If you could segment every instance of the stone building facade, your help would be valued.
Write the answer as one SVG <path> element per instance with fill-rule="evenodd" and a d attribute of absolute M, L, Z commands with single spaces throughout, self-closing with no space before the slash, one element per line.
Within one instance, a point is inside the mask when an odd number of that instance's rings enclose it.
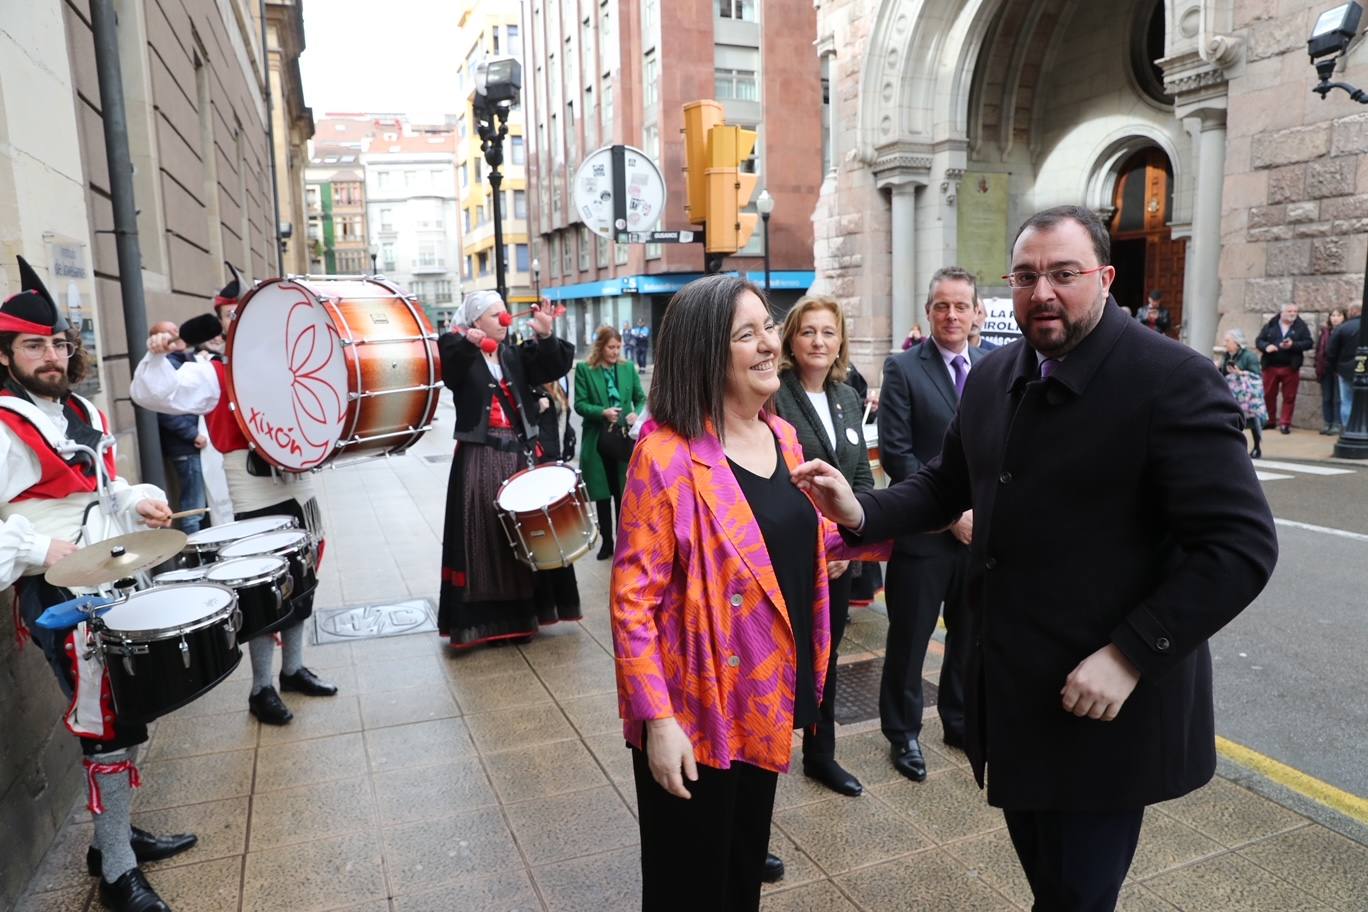
<path fill-rule="evenodd" d="M 204 311 L 225 280 L 222 260 L 233 260 L 249 280 L 276 274 L 276 225 L 270 167 L 261 4 L 256 0 L 114 0 L 119 44 L 148 320 L 180 320 Z M 122 301 L 89 0 L 5 2 L 0 40 L 0 298 L 19 290 L 15 254 L 29 259 L 97 355 L 97 380 L 86 389 L 110 417 L 118 437 L 120 474 L 137 478 L 138 449 L 128 388 L 131 373 L 124 324 Z M 82 791 L 78 746 L 59 721 L 66 706 L 38 649 L 18 649 L 9 590 L 0 594 L 0 716 L 6 723 L 0 746 L 0 909 L 10 909 Z M 303 98 L 286 65 L 281 93 Z"/>
<path fill-rule="evenodd" d="M 1002 279 L 1013 233 L 1029 212 L 1063 203 L 1090 205 L 1112 226 L 1118 300 L 1133 306 L 1151 289 L 1163 290 L 1181 341 L 1208 352 L 1228 325 L 1253 332 L 1287 300 L 1300 304 L 1314 328 L 1331 306 L 1354 302 L 1361 294 L 1368 206 L 1360 154 L 1368 149 L 1368 114 L 1342 94 L 1323 102 L 1310 92 L 1316 80 L 1304 49 L 1315 18 L 1330 3 L 1307 0 L 1120 0 L 1104 3 L 1054 0 L 817 0 L 817 50 L 832 87 L 827 113 L 833 153 L 814 218 L 817 285 L 846 301 L 858 362 L 874 371 L 921 315 L 930 274 L 944 264 L 959 262 L 975 270 L 986 297 L 1010 297 Z M 1345 78 L 1368 83 L 1368 55 L 1359 43 L 1341 64 Z M 1298 423 L 1319 423 L 1314 380 L 1298 398 Z"/>

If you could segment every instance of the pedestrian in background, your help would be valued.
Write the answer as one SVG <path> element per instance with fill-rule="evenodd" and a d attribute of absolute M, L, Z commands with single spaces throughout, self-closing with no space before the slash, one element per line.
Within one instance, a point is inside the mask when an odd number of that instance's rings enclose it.
<path fill-rule="evenodd" d="M 1277 420 L 1280 433 L 1289 434 L 1300 380 L 1300 369 L 1303 363 L 1304 353 L 1312 348 L 1314 344 L 1308 327 L 1298 315 L 1298 307 L 1294 302 L 1283 305 L 1279 315 L 1274 317 L 1263 327 L 1256 340 L 1256 346 L 1261 353 L 1261 369 L 1269 421 Z M 1278 409 L 1279 393 L 1282 397 L 1282 409 Z"/>
<path fill-rule="evenodd" d="M 1338 379 L 1340 427 L 1347 427 L 1352 410 L 1353 397 L 1353 381 L 1357 360 L 1356 356 L 1359 340 L 1362 306 L 1354 303 L 1347 309 L 1348 319 L 1335 330 L 1327 347 L 1327 359 Z"/>
<path fill-rule="evenodd" d="M 1180 797 L 1210 782 L 1216 767 L 1210 638 L 1254 600 L 1271 576 L 1278 553 L 1273 518 L 1245 449 L 1240 413 L 1209 358 L 1144 328 L 1111 298 L 1110 238 L 1106 225 L 1087 207 L 1060 207 L 1030 216 L 1013 243 L 1009 280 L 1022 339 L 985 358 L 971 371 L 938 459 L 888 489 L 853 495 L 841 474 L 817 461 L 793 471 L 828 516 L 867 538 L 938 530 L 972 506 L 975 518 L 970 579 L 971 661 L 966 678 L 967 750 L 978 784 L 987 784 L 989 804 L 1000 807 L 1039 911 L 1096 912 L 1113 909 L 1137 845 L 1146 806 Z"/>
<path fill-rule="evenodd" d="M 514 348 L 507 340 L 509 324 L 505 302 L 495 291 L 477 291 L 466 294 L 456 319 L 465 332 L 443 334 L 438 341 L 443 380 L 455 401 L 455 452 L 448 484 L 444 528 L 438 629 L 458 650 L 497 640 L 530 638 L 539 628 L 532 571 L 515 557 L 498 516 L 494 500 L 501 483 L 526 466 L 538 433 L 538 406 L 531 394 L 532 386 L 556 380 L 567 373 L 573 361 L 573 345 L 555 337 L 552 312 L 538 310 L 531 319 L 534 337 Z M 480 344 L 488 339 L 496 343 L 486 352 Z"/>
<path fill-rule="evenodd" d="M 588 496 L 596 505 L 602 543 L 596 558 L 603 561 L 613 555 L 615 519 L 619 513 L 632 443 L 629 432 L 647 401 L 635 364 L 623 358 L 623 337 L 610 325 L 599 328 L 587 360 L 575 366 L 574 411 L 582 417 L 583 438 L 580 465 Z"/>
<path fill-rule="evenodd" d="M 1329 342 L 1334 332 L 1347 318 L 1344 308 L 1336 307 L 1331 309 L 1326 320 L 1320 324 L 1315 350 L 1315 376 L 1321 388 L 1323 426 L 1320 433 L 1326 436 L 1340 434 L 1341 428 L 1339 413 L 1339 386 L 1335 365 L 1328 356 Z"/>
<path fill-rule="evenodd" d="M 1136 310 L 1136 319 L 1149 328 L 1166 336 L 1171 328 L 1171 316 L 1166 308 L 1162 306 L 1162 292 L 1153 289 L 1148 295 L 1146 303 Z"/>
<path fill-rule="evenodd" d="M 620 714 L 631 750 L 641 839 L 643 912 L 754 912 L 759 908 L 778 773 L 788 770 L 793 730 L 817 723 L 829 652 L 827 560 L 878 559 L 887 549 L 847 547 L 836 529 L 790 481 L 789 471 L 801 462 L 802 453 L 794 427 L 763 409 L 779 387 L 780 339 L 761 290 L 737 276 L 714 275 L 691 282 L 672 297 L 661 326 L 649 409 L 660 425 L 641 440 L 631 465 L 610 592 Z"/>
<path fill-rule="evenodd" d="M 201 430 L 201 417 L 193 414 L 173 415 L 158 412 L 157 416 L 160 441 L 163 455 L 171 464 L 176 482 L 175 511 L 199 510 L 206 506 L 206 494 L 200 453 L 208 442 L 208 438 Z M 188 535 L 200 530 L 204 522 L 204 513 L 196 513 L 179 519 L 179 528 Z M 177 370 L 194 356 L 192 352 L 175 352 L 168 355 L 168 359 Z M 164 321 L 153 325 L 150 332 L 178 334 L 180 328 L 174 322 Z"/>
<path fill-rule="evenodd" d="M 843 312 L 834 297 L 810 296 L 800 299 L 786 317 L 781 336 L 780 386 L 773 399 L 775 413 L 794 426 L 805 460 L 822 459 L 837 467 L 856 491 L 873 489 L 873 479 L 863 432 L 863 395 L 839 379 L 849 376 L 849 352 Z M 804 730 L 802 742 L 803 774 L 844 795 L 859 796 L 863 790 L 862 783 L 835 760 L 835 701 L 838 654 L 847 621 L 852 582 L 861 572 L 861 562 L 832 561 L 828 562 L 830 651 L 818 722 Z"/>
<path fill-rule="evenodd" d="M 630 321 L 625 321 L 622 326 L 619 337 L 622 342 L 622 356 L 629 361 L 634 361 L 636 345 L 636 340 L 632 325 Z"/>
<path fill-rule="evenodd" d="M 920 327 L 915 322 L 908 332 L 901 346 L 902 350 L 906 351 L 920 343 L 923 337 Z"/>
<path fill-rule="evenodd" d="M 638 318 L 634 331 L 635 339 L 635 356 L 638 369 L 644 371 L 647 366 L 650 344 L 650 328 L 644 318 Z"/>
<path fill-rule="evenodd" d="M 1255 459 L 1261 458 L 1262 427 L 1268 416 L 1262 388 L 1260 363 L 1258 356 L 1248 349 L 1244 332 L 1236 327 L 1224 333 L 1223 342 L 1225 351 L 1221 358 L 1219 367 L 1232 393 L 1246 420 L 1246 425 L 1250 431 L 1253 444 L 1250 455 Z"/>

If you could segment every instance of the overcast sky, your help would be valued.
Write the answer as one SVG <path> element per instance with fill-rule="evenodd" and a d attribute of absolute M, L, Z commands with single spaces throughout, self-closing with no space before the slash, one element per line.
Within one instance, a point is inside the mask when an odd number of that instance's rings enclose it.
<path fill-rule="evenodd" d="M 461 66 L 455 49 L 458 5 L 450 0 L 312 0 L 304 5 L 306 49 L 299 60 L 306 104 L 311 107 L 316 118 L 330 112 L 388 112 L 414 114 L 452 113 L 459 109 L 455 82 Z"/>

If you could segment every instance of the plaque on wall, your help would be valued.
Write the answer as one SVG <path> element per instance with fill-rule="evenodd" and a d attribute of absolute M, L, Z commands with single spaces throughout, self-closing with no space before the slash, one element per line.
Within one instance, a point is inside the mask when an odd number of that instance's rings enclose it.
<path fill-rule="evenodd" d="M 1003 284 L 1001 277 L 1008 270 L 1008 187 L 1010 174 L 967 172 L 961 180 L 958 194 L 957 245 L 959 264 L 973 274 L 980 286 L 999 286 Z"/>
<path fill-rule="evenodd" d="M 47 251 L 50 274 L 47 284 L 50 292 L 58 307 L 65 310 L 68 323 L 80 334 L 82 346 L 88 354 L 89 366 L 86 378 L 73 388 L 75 392 L 104 406 L 100 399 L 101 389 L 93 278 L 88 263 L 87 244 L 47 232 L 44 236 Z"/>

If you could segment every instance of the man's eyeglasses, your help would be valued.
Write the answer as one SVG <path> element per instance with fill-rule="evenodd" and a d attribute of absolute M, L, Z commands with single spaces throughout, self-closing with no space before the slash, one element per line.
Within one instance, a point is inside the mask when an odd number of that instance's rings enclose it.
<path fill-rule="evenodd" d="M 39 339 L 31 339 L 19 343 L 15 346 L 26 356 L 32 359 L 42 358 L 48 349 L 52 350 L 54 354 L 60 357 L 69 357 L 74 353 L 75 347 L 71 342 L 63 340 L 55 341 Z"/>
<path fill-rule="evenodd" d="M 1106 265 L 1083 270 L 1068 268 L 1053 269 L 1042 273 L 1029 271 L 1016 271 L 1003 276 L 1009 286 L 1020 289 L 1025 288 L 1034 288 L 1043 275 L 1053 287 L 1058 288 L 1071 286 L 1082 276 L 1098 272 L 1106 268 Z"/>

